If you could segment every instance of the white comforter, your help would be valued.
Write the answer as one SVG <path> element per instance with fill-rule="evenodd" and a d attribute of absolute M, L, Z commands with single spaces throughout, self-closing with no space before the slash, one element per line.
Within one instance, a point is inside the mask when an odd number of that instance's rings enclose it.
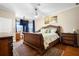
<path fill-rule="evenodd" d="M 58 34 L 53 32 L 54 33 L 42 33 L 44 40 L 44 46 L 46 50 L 49 45 L 49 43 L 50 43 L 54 41 L 58 38 L 59 38 Z"/>

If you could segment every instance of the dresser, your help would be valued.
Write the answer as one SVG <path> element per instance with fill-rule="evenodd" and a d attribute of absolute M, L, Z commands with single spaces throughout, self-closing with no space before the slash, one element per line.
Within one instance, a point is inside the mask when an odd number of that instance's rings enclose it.
<path fill-rule="evenodd" d="M 16 33 L 16 41 L 18 41 L 22 38 L 20 38 L 20 33 Z"/>
<path fill-rule="evenodd" d="M 61 36 L 61 43 L 71 45 L 75 47 L 78 47 L 77 38 L 77 33 L 62 33 Z"/>
<path fill-rule="evenodd" d="M 12 45 L 13 40 L 13 36 L 10 35 L 12 34 L 6 33 L 0 33 L 0 56 L 12 56 L 13 54 L 12 49 L 13 51 L 13 43 Z"/>

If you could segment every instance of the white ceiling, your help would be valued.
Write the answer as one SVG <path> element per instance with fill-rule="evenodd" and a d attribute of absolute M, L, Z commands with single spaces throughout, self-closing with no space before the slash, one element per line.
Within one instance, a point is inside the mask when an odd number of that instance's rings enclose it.
<path fill-rule="evenodd" d="M 35 3 L 0 3 L 0 9 L 5 10 L 11 11 L 15 12 L 16 16 L 22 17 L 23 16 L 28 16 L 29 17 L 30 16 L 31 17 L 35 15 L 35 14 L 34 10 L 35 12 L 34 7 L 36 7 L 38 5 Z M 48 15 L 52 15 L 57 12 L 71 7 L 76 5 L 74 4 L 76 3 L 40 3 L 40 6 L 38 6 L 38 10 L 39 15 L 43 16 L 44 14 L 44 16 Z"/>

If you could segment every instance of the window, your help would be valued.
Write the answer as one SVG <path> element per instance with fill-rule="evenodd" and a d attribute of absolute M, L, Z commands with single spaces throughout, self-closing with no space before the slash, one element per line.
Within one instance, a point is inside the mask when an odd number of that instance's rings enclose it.
<path fill-rule="evenodd" d="M 29 32 L 33 32 L 33 22 L 31 22 L 33 21 L 29 22 Z"/>
<path fill-rule="evenodd" d="M 16 31 L 19 32 L 23 32 L 23 27 L 24 26 L 20 25 L 20 21 L 16 21 Z"/>

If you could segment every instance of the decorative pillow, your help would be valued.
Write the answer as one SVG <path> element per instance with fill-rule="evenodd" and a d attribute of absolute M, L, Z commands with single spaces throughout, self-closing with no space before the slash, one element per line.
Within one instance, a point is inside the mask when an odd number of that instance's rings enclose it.
<path fill-rule="evenodd" d="M 49 29 L 46 29 L 45 33 L 49 33 Z"/>
<path fill-rule="evenodd" d="M 41 33 L 45 33 L 46 31 L 46 29 L 41 29 Z"/>
<path fill-rule="evenodd" d="M 57 28 L 49 28 L 49 33 L 56 32 L 57 30 Z"/>
<path fill-rule="evenodd" d="M 41 33 L 52 33 L 57 31 L 57 29 L 55 28 L 48 28 L 44 29 L 45 28 L 41 29 Z"/>
<path fill-rule="evenodd" d="M 49 29 L 49 33 L 53 32 L 51 31 L 53 30 Z"/>

